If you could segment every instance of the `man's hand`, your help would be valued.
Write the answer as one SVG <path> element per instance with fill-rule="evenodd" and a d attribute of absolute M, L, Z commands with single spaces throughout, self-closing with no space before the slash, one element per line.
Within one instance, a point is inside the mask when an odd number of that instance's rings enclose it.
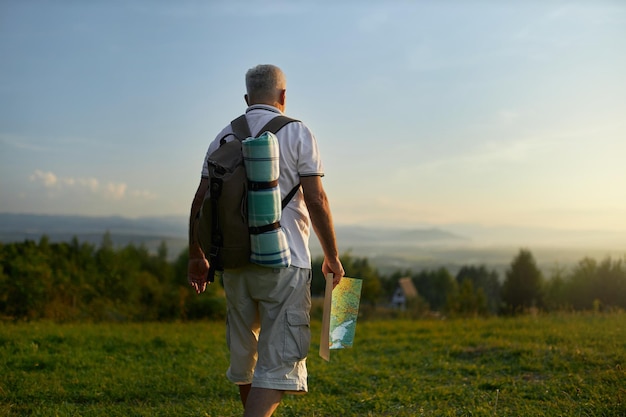
<path fill-rule="evenodd" d="M 190 258 L 188 262 L 188 282 L 195 290 L 199 294 L 205 291 L 208 283 L 208 279 L 209 263 L 206 258 L 202 257 L 203 258 Z"/>
<path fill-rule="evenodd" d="M 345 274 L 342 264 L 338 258 L 329 260 L 325 257 L 322 266 L 322 271 L 325 277 L 329 273 L 333 273 L 333 289 L 338 285 L 342 278 Z"/>

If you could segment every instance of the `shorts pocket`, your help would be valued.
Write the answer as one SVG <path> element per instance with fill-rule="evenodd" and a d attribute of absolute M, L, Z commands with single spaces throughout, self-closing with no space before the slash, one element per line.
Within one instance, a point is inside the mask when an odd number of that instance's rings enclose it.
<path fill-rule="evenodd" d="M 309 314 L 303 311 L 286 311 L 286 326 L 284 346 L 283 356 L 283 360 L 287 362 L 294 362 L 302 360 L 306 358 L 308 354 L 311 338 L 310 326 L 309 325 L 310 321 Z"/>

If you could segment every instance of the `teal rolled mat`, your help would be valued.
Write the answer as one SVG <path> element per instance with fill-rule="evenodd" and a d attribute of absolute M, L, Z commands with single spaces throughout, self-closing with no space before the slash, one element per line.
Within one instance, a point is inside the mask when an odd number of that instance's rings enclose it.
<path fill-rule="evenodd" d="M 256 235 L 251 235 L 251 256 L 250 261 L 258 265 L 275 268 L 286 268 L 290 266 L 291 262 L 291 256 L 284 229 L 280 228 L 272 231 Z"/>
<path fill-rule="evenodd" d="M 248 180 L 254 182 L 268 182 L 277 180 L 279 176 L 279 151 L 278 142 L 274 134 L 266 132 L 255 138 L 248 138 L 242 142 L 242 150 Z M 285 268 L 291 265 L 291 256 L 285 232 L 281 227 L 261 234 L 251 234 L 251 262 L 263 266 L 275 268 Z M 277 186 L 272 188 L 259 190 L 248 190 L 248 223 L 250 227 L 260 227 L 280 222 L 282 212 L 280 188 Z"/>
<path fill-rule="evenodd" d="M 279 221 L 281 216 L 281 197 L 279 187 L 275 187 L 267 190 L 252 191 L 248 191 L 248 225 L 256 227 L 271 224 Z"/>
<path fill-rule="evenodd" d="M 265 182 L 277 180 L 279 176 L 279 148 L 277 138 L 270 132 L 266 132 L 256 138 L 248 138 L 242 142 L 242 150 L 244 158 L 244 162 L 249 180 L 259 182 Z"/>

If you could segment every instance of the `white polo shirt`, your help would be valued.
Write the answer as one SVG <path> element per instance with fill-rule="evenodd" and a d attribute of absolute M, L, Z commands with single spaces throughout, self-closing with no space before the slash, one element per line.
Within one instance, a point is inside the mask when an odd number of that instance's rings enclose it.
<path fill-rule="evenodd" d="M 309 176 L 324 176 L 323 167 L 320 157 L 316 140 L 310 129 L 301 122 L 292 122 L 285 126 L 276 133 L 280 151 L 280 158 L 279 162 L 280 170 L 279 184 L 282 200 L 300 181 L 300 177 Z M 302 190 L 300 189 L 285 208 L 282 213 L 280 222 L 286 234 L 291 254 L 291 265 L 301 268 L 311 268 L 311 257 L 309 247 L 309 241 L 311 226 L 309 214 L 304 201 Z M 252 135 L 257 136 L 261 128 L 274 117 L 283 113 L 279 109 L 268 105 L 252 105 L 246 111 L 246 116 Z M 219 147 L 220 140 L 224 137 L 226 141 L 235 140 L 230 124 L 220 132 L 209 146 L 207 153 L 207 157 Z M 202 178 L 209 178 L 207 158 L 205 158 L 202 173 Z"/>

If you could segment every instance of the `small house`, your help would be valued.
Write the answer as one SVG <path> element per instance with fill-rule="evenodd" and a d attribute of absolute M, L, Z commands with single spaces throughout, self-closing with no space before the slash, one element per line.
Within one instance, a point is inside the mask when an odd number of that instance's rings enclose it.
<path fill-rule="evenodd" d="M 405 311 L 406 307 L 407 301 L 416 298 L 418 295 L 417 291 L 410 277 L 401 278 L 398 282 L 398 286 L 393 294 L 391 302 L 392 307 L 400 309 Z"/>

